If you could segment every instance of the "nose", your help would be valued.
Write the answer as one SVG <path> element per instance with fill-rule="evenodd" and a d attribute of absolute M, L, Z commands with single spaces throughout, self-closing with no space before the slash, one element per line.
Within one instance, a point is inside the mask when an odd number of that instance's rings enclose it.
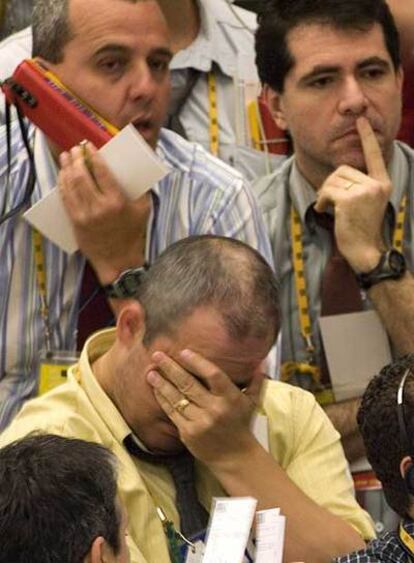
<path fill-rule="evenodd" d="M 131 77 L 131 82 L 129 91 L 131 99 L 135 101 L 149 102 L 156 96 L 158 83 L 154 74 L 146 61 L 142 61 L 134 70 Z"/>
<path fill-rule="evenodd" d="M 340 98 L 338 106 L 339 112 L 343 114 L 361 115 L 365 112 L 368 106 L 368 100 L 362 86 L 356 78 L 352 76 L 353 77 L 348 77 L 344 80 L 340 94 Z"/>

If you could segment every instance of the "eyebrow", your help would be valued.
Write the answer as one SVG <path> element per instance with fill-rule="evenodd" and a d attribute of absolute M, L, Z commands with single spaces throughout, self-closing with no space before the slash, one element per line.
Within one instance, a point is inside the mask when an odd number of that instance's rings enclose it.
<path fill-rule="evenodd" d="M 337 65 L 316 65 L 311 71 L 303 76 L 299 80 L 299 84 L 305 84 L 311 79 L 317 76 L 324 74 L 332 74 L 337 73 L 341 70 L 341 66 Z M 372 56 L 358 63 L 356 69 L 361 70 L 372 65 L 376 65 L 381 67 L 388 70 L 391 66 L 387 60 L 377 56 Z"/>
<path fill-rule="evenodd" d="M 100 56 L 100 55 L 109 53 L 112 54 L 117 53 L 123 55 L 127 55 L 131 52 L 130 48 L 122 45 L 116 44 L 107 44 L 102 47 L 95 52 L 93 56 L 96 57 Z M 161 56 L 169 59 L 170 60 L 172 59 L 173 55 L 172 51 L 166 47 L 158 47 L 149 52 L 149 56 Z"/>

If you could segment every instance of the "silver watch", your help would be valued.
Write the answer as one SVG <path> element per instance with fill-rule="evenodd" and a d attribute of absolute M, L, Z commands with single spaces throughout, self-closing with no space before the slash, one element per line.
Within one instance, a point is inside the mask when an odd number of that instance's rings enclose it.
<path fill-rule="evenodd" d="M 147 264 L 144 265 L 138 268 L 128 269 L 121 273 L 120 275 L 113 283 L 102 286 L 106 296 L 109 298 L 131 298 L 135 297 L 138 288 L 142 280 L 142 278 L 148 268 Z"/>

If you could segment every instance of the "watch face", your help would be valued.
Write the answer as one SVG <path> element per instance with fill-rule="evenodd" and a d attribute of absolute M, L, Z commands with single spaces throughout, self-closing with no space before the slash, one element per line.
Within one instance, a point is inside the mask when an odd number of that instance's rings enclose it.
<path fill-rule="evenodd" d="M 394 249 L 389 251 L 388 259 L 388 263 L 390 271 L 394 272 L 397 274 L 401 274 L 405 272 L 405 261 L 404 257 L 401 253 Z"/>

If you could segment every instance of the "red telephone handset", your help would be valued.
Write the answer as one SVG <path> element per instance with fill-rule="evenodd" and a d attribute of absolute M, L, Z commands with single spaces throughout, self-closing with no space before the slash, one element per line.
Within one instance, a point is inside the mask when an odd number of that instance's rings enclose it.
<path fill-rule="evenodd" d="M 12 76 L 3 82 L 2 89 L 9 103 L 17 106 L 24 115 L 39 128 L 56 144 L 63 150 L 68 150 L 85 139 L 90 141 L 99 149 L 118 132 L 117 128 L 108 122 L 66 88 L 54 74 L 48 70 L 35 59 L 25 59 L 16 69 Z"/>

